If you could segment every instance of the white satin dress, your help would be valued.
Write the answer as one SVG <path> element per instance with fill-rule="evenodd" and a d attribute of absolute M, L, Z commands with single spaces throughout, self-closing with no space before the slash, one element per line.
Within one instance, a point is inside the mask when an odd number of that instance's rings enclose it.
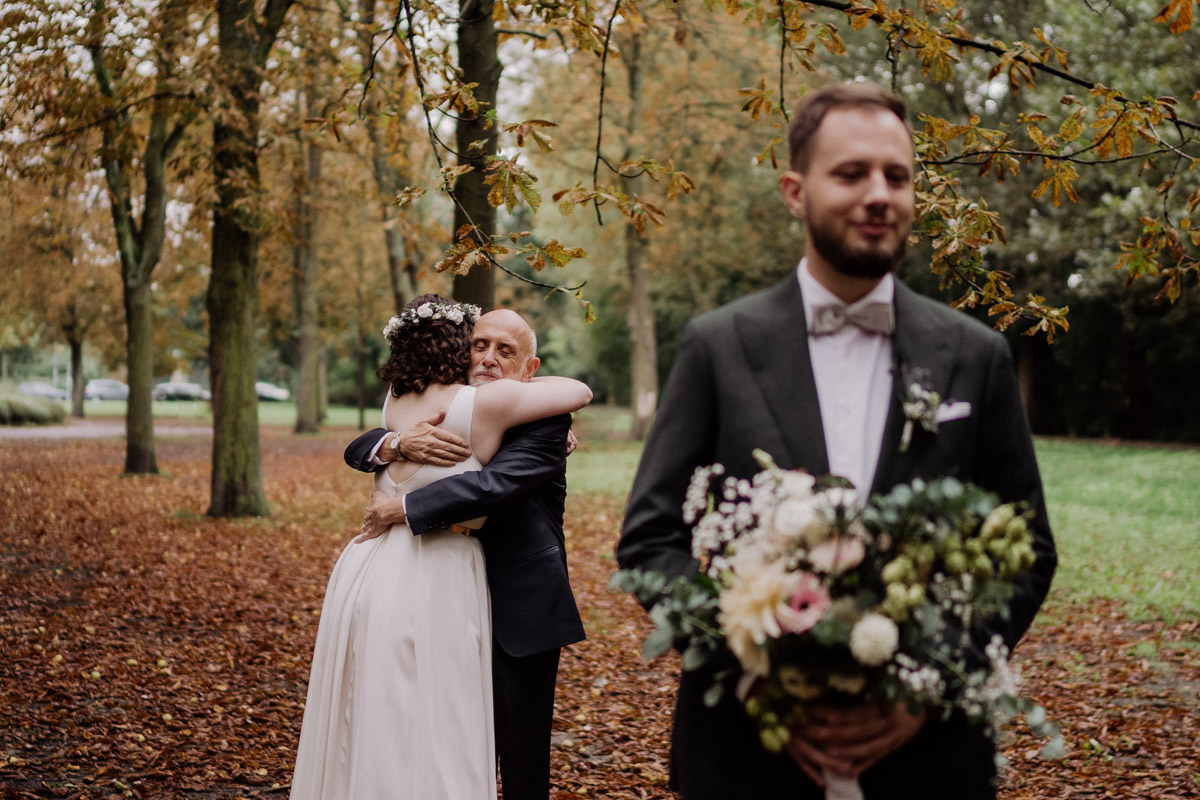
<path fill-rule="evenodd" d="M 483 553 L 478 539 L 445 530 L 414 536 L 407 525 L 394 525 L 383 537 L 347 545 L 333 569 L 322 608 L 290 800 L 494 800 L 497 795 L 491 672 L 491 619 Z M 481 467 L 474 456 L 452 467 L 423 466 L 402 484 L 394 484 L 383 469 L 376 474 L 376 489 L 398 496 L 448 476 Z M 452 399 L 442 426 L 470 442 L 475 389 L 464 386 Z"/>

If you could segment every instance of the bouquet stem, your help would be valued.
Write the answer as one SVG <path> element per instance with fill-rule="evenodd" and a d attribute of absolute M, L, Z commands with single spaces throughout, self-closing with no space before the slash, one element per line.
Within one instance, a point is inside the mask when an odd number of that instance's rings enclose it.
<path fill-rule="evenodd" d="M 837 775 L 825 770 L 823 774 L 825 782 L 825 800 L 864 800 L 862 789 L 857 779 Z"/>

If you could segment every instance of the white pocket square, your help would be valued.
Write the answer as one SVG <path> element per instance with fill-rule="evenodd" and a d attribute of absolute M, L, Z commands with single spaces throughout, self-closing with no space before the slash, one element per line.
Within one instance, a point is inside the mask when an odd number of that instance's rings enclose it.
<path fill-rule="evenodd" d="M 971 403 L 967 401 L 957 401 L 942 404 L 938 407 L 935 418 L 937 423 L 941 423 L 966 418 L 970 416 L 971 412 Z"/>

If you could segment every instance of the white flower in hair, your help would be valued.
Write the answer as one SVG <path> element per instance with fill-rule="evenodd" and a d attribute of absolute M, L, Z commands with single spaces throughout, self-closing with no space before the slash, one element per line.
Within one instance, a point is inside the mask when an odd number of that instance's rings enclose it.
<path fill-rule="evenodd" d="M 481 308 L 472 304 L 453 302 L 449 304 L 433 301 L 426 301 L 416 308 L 405 309 L 400 315 L 391 317 L 383 332 L 386 339 L 390 341 L 400 330 L 419 324 L 425 320 L 446 319 L 454 324 L 461 324 L 465 321 L 476 322 L 481 314 Z"/>

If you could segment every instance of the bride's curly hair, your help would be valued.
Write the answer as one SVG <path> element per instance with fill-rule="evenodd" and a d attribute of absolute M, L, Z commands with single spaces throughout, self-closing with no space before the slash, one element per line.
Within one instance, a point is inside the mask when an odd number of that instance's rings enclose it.
<path fill-rule="evenodd" d="M 389 358 L 377 371 L 377 376 L 387 385 L 394 397 L 410 392 L 419 392 L 434 384 L 468 383 L 471 360 L 471 343 L 474 325 L 472 317 L 468 314 L 458 322 L 444 316 L 421 319 L 396 326 L 394 317 L 385 334 L 391 348 Z M 415 298 L 406 305 L 406 310 L 415 310 L 428 303 L 434 306 L 459 307 L 457 301 L 435 294 L 425 294 Z M 406 319 L 415 319 L 415 315 L 404 314 Z"/>

